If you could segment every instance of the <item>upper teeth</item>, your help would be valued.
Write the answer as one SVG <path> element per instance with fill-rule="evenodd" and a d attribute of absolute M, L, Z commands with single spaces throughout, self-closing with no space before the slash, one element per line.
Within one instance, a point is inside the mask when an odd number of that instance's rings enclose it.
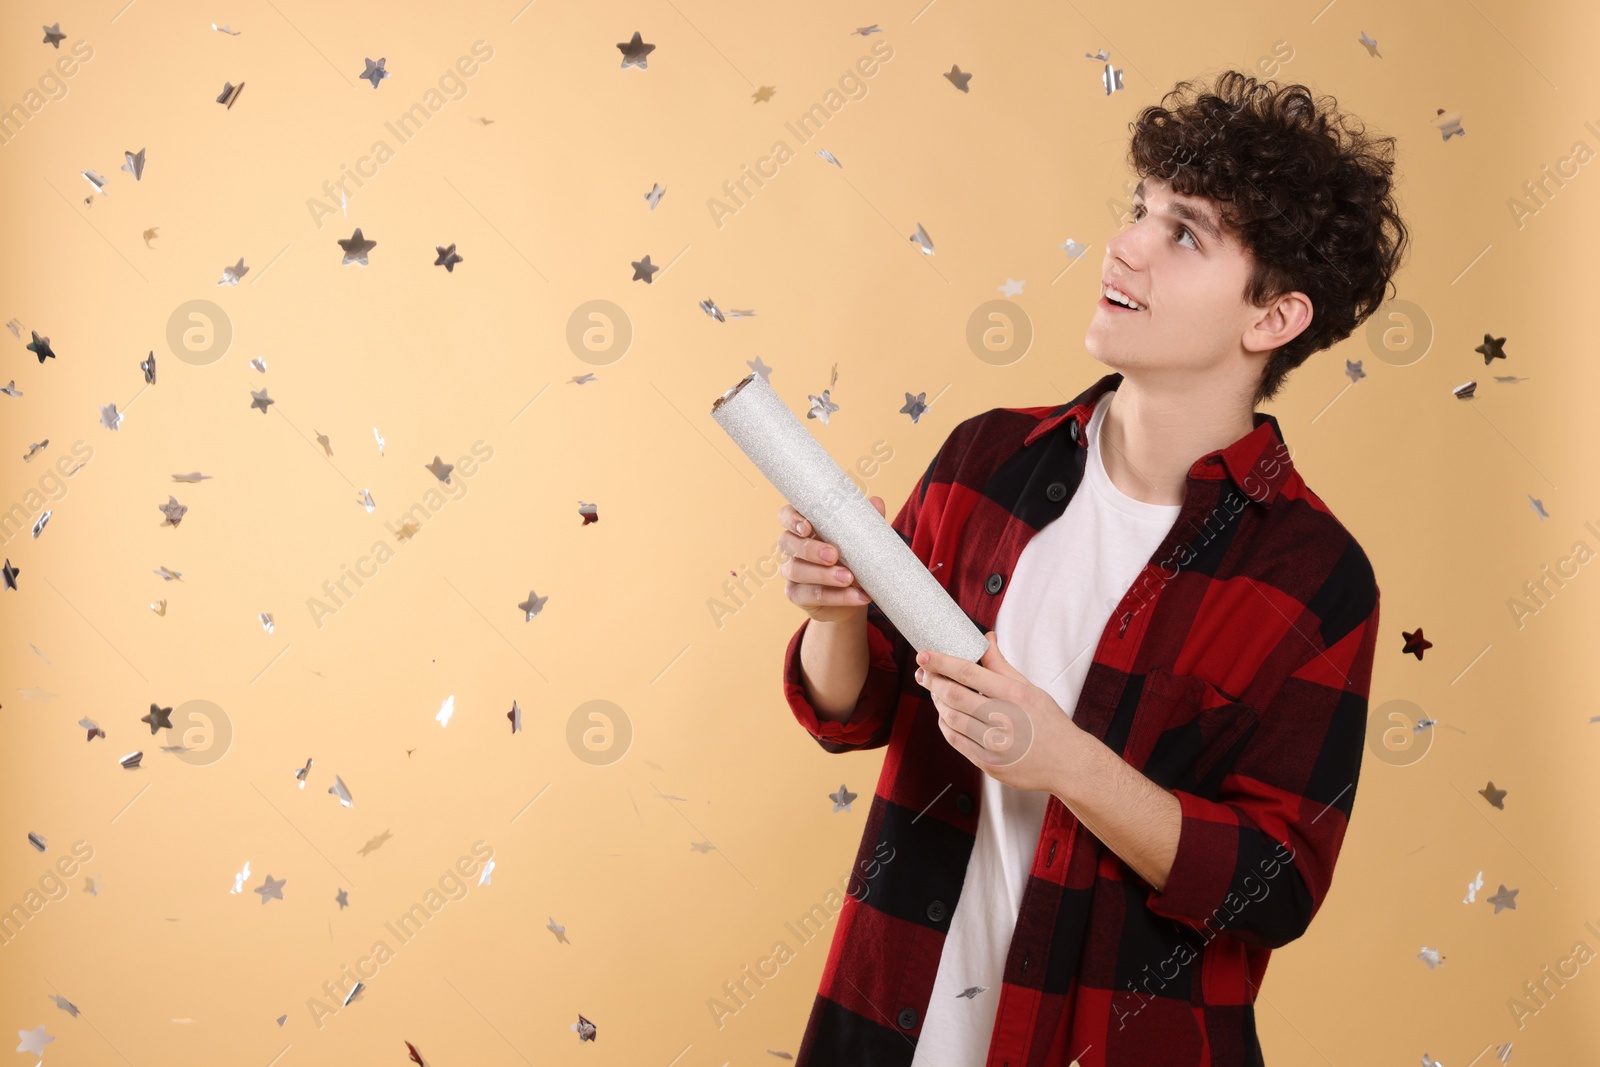
<path fill-rule="evenodd" d="M 1107 286 L 1104 290 L 1106 297 L 1114 302 L 1119 302 L 1131 307 L 1136 310 L 1144 310 L 1141 306 L 1126 294 L 1115 288 Z"/>

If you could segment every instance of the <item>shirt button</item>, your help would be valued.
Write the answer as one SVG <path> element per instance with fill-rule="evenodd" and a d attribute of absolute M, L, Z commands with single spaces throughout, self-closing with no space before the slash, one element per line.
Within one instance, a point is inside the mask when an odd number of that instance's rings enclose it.
<path fill-rule="evenodd" d="M 1069 421 L 1069 435 L 1073 441 L 1077 441 L 1079 437 L 1080 431 L 1079 424 L 1075 418 Z"/>
<path fill-rule="evenodd" d="M 1048 499 L 1054 502 L 1062 499 L 1067 494 L 1067 489 L 1064 483 L 1057 482 L 1049 485 L 1047 489 L 1047 495 Z"/>
<path fill-rule="evenodd" d="M 1029 966 L 1029 958 L 1026 954 L 1021 964 L 1021 972 L 1025 974 L 1028 970 Z"/>
<path fill-rule="evenodd" d="M 898 1015 L 898 1022 L 902 1029 L 910 1030 L 915 1027 L 917 1020 L 917 1015 L 914 1009 L 908 1007 L 902 1009 Z"/>
<path fill-rule="evenodd" d="M 973 813 L 973 802 L 971 796 L 965 793 L 957 794 L 956 801 L 956 805 L 959 812 L 964 815 Z"/>
<path fill-rule="evenodd" d="M 935 900 L 927 906 L 926 913 L 929 920 L 936 923 L 941 922 L 945 919 L 947 912 L 947 908 L 943 901 Z"/>
<path fill-rule="evenodd" d="M 985 587 L 988 593 L 993 594 L 999 593 L 1004 584 L 1004 577 L 998 573 L 993 573 L 988 577 Z"/>

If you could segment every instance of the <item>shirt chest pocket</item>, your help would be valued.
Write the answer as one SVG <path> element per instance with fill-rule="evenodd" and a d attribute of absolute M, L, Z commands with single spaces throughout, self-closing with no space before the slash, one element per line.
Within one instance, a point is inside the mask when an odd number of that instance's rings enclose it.
<path fill-rule="evenodd" d="M 1214 800 L 1223 778 L 1242 752 L 1260 719 L 1256 709 L 1225 694 L 1214 685 L 1199 676 L 1176 674 L 1158 666 L 1147 671 L 1131 725 L 1123 759 L 1165 789 L 1178 789 Z"/>

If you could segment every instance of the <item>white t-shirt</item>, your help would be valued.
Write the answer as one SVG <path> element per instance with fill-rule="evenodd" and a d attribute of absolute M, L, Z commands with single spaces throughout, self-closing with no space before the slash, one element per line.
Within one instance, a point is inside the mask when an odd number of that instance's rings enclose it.
<path fill-rule="evenodd" d="M 1116 391 L 1102 395 L 1086 428 L 1087 455 L 1083 483 L 1061 516 L 1038 531 L 1022 551 L 994 627 L 1001 654 L 1034 684 L 1046 690 L 1070 716 L 1074 710 L 1097 645 L 1114 609 L 1175 522 L 1181 505 L 1156 505 L 1126 497 L 1109 479 L 1100 455 L 1100 425 Z M 1043 791 L 1021 791 L 980 773 L 982 793 L 975 843 L 946 939 L 912 1067 L 983 1067 L 987 1060 L 1005 963 L 1050 795 Z M 986 989 L 968 1000 L 958 994 L 975 985 Z"/>

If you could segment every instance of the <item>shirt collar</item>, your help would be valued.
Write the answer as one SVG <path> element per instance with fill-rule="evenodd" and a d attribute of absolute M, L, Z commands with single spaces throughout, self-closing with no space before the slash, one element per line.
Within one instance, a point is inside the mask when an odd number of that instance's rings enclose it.
<path fill-rule="evenodd" d="M 1187 473 L 1191 480 L 1217 480 L 1228 476 L 1247 497 L 1266 507 L 1271 507 L 1294 468 L 1278 423 L 1273 415 L 1252 411 L 1253 429 L 1225 448 L 1214 450 L 1198 458 Z M 1073 400 L 1055 409 L 1035 426 L 1024 439 L 1024 448 L 1065 424 L 1078 447 L 1086 444 L 1084 430 L 1093 414 L 1095 406 L 1104 393 L 1116 389 L 1124 377 L 1119 371 L 1102 377 Z"/>

